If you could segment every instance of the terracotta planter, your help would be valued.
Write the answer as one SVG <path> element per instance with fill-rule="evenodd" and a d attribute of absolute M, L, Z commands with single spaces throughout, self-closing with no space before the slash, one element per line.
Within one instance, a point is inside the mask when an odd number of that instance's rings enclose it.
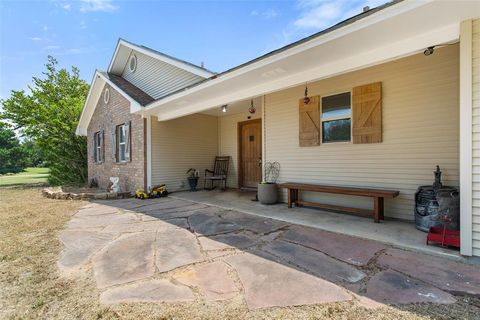
<path fill-rule="evenodd" d="M 257 191 L 258 193 L 258 199 L 260 203 L 269 205 L 270 204 L 274 204 L 277 202 L 278 198 L 278 189 L 277 184 L 273 183 L 260 183 L 259 182 Z"/>

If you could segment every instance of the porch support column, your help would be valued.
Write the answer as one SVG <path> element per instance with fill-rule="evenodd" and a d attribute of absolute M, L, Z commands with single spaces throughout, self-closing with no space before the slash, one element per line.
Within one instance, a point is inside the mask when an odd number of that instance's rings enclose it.
<path fill-rule="evenodd" d="M 151 137 L 152 125 L 151 127 L 152 116 L 148 114 L 146 121 L 146 146 L 147 150 L 146 155 L 146 162 L 147 188 L 151 187 L 152 185 L 152 135 Z"/>
<path fill-rule="evenodd" d="M 473 247 L 472 236 L 472 220 L 473 212 L 472 199 L 473 195 L 472 188 L 473 179 L 472 160 L 472 141 L 473 137 L 472 116 L 473 113 L 472 108 L 472 20 L 462 21 L 460 28 L 460 108 L 460 221 L 461 243 L 460 254 L 467 256 L 471 256 Z"/>

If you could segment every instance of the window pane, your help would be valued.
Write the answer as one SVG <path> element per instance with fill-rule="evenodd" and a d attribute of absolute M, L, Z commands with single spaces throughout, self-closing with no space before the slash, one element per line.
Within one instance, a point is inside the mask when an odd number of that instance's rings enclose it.
<path fill-rule="evenodd" d="M 125 127 L 126 126 L 122 125 L 118 127 L 119 141 L 119 143 L 125 142 Z"/>
<path fill-rule="evenodd" d="M 351 119 L 340 119 L 342 120 L 324 121 L 322 124 L 322 142 L 334 142 L 351 141 Z"/>
<path fill-rule="evenodd" d="M 121 161 L 125 161 L 125 144 L 121 144 L 119 147 L 119 160 Z"/>
<path fill-rule="evenodd" d="M 345 93 L 339 94 L 322 98 L 322 118 L 343 117 L 349 117 L 351 113 L 351 108 L 350 106 L 351 102 L 350 95 L 350 91 Z"/>

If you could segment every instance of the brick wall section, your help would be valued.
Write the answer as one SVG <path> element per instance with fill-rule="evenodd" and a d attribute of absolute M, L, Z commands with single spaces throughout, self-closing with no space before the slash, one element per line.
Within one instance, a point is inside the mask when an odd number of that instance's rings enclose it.
<path fill-rule="evenodd" d="M 120 187 L 122 191 L 134 191 L 138 188 L 145 188 L 146 177 L 145 174 L 145 120 L 139 115 L 130 114 L 130 103 L 123 96 L 106 83 L 105 88 L 109 88 L 110 94 L 109 104 L 105 104 L 102 92 L 91 120 L 88 127 L 88 179 L 89 183 L 93 177 L 96 179 L 100 188 L 107 188 L 110 182 L 109 177 L 120 177 Z M 117 163 L 112 154 L 112 134 L 117 126 L 128 121 L 131 121 L 131 161 L 124 163 Z M 105 147 L 105 161 L 102 163 L 96 163 L 91 155 L 90 150 L 94 133 L 103 129 L 105 133 L 104 143 Z"/>

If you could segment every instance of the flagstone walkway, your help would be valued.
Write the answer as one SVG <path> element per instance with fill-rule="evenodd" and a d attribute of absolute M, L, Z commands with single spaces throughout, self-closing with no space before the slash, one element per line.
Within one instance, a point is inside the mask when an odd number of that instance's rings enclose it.
<path fill-rule="evenodd" d="M 72 278 L 91 271 L 101 293 L 100 298 L 102 303 L 140 302 L 187 303 L 194 301 L 212 302 L 241 299 L 250 309 L 350 301 L 368 308 L 376 308 L 388 304 L 406 304 L 420 302 L 450 304 L 463 295 L 480 296 L 480 267 L 431 256 L 401 250 L 376 242 L 328 232 L 178 199 L 163 198 L 143 201 L 134 199 L 103 201 L 89 204 L 77 212 L 59 236 L 65 247 L 57 263 L 63 276 Z"/>

